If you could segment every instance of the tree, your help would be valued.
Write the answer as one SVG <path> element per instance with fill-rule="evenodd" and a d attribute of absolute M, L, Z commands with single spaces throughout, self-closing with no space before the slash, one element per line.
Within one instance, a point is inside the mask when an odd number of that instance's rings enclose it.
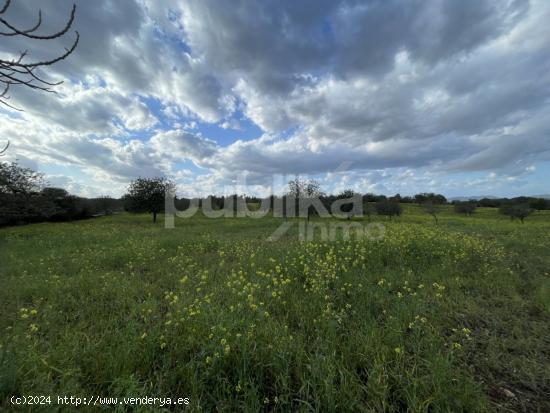
<path fill-rule="evenodd" d="M 375 208 L 378 215 L 384 215 L 388 216 L 391 221 L 393 216 L 400 216 L 402 211 L 400 204 L 394 199 L 391 198 L 389 199 L 382 200 L 376 203 Z"/>
<path fill-rule="evenodd" d="M 471 201 L 467 201 L 461 202 L 460 201 L 454 203 L 454 209 L 456 213 L 461 213 L 470 216 L 474 213 L 477 207 L 476 203 Z"/>
<path fill-rule="evenodd" d="M 38 204 L 41 205 L 40 214 L 43 219 L 51 221 L 65 221 L 86 218 L 91 216 L 88 206 L 84 200 L 76 196 L 69 194 L 65 189 L 52 187 L 46 187 L 40 191 L 39 197 L 33 198 L 31 203 L 36 204 L 39 200 Z"/>
<path fill-rule="evenodd" d="M 503 200 L 499 199 L 483 198 L 477 201 L 478 206 L 483 207 L 499 207 L 502 203 Z"/>
<path fill-rule="evenodd" d="M 298 198 L 306 199 L 309 198 L 318 197 L 322 195 L 322 191 L 320 189 L 320 184 L 315 180 L 303 180 L 297 177 L 293 180 L 289 181 L 288 186 L 289 188 L 288 195 Z"/>
<path fill-rule="evenodd" d="M 65 189 L 45 187 L 43 175 L 28 168 L 24 168 L 14 163 L 0 163 L 0 225 L 9 224 L 16 224 L 49 220 L 65 220 L 84 217 L 86 213 L 82 200 L 76 197 L 70 196 Z"/>
<path fill-rule="evenodd" d="M 434 220 L 436 225 L 438 225 L 438 220 L 437 216 L 440 211 L 440 206 L 432 201 L 427 201 L 423 204 L 424 208 L 424 211 L 428 214 L 432 216 Z"/>
<path fill-rule="evenodd" d="M 43 189 L 42 189 L 40 193 L 42 195 L 52 199 L 59 199 L 64 198 L 69 196 L 69 194 L 65 189 L 53 187 L 47 187 Z"/>
<path fill-rule="evenodd" d="M 370 193 L 367 193 L 363 195 L 363 202 L 375 202 L 379 201 L 378 197 L 374 194 Z"/>
<path fill-rule="evenodd" d="M 0 58 L 0 84 L 3 89 L 0 93 L 0 103 L 13 109 L 19 110 L 8 103 L 10 86 L 23 86 L 38 90 L 49 92 L 53 92 L 51 87 L 59 85 L 61 82 L 50 82 L 44 79 L 41 75 L 37 73 L 37 69 L 52 65 L 68 57 L 76 48 L 79 41 L 79 33 L 75 31 L 76 36 L 71 46 L 66 48 L 64 52 L 56 57 L 40 61 L 26 61 L 28 51 L 23 51 L 17 56 L 10 59 Z M 0 37 L 11 38 L 20 37 L 36 41 L 44 41 L 53 40 L 64 36 L 70 29 L 74 21 L 76 10 L 76 5 L 73 5 L 69 18 L 63 28 L 56 32 L 49 34 L 37 34 L 37 30 L 42 26 L 42 14 L 39 8 L 37 21 L 32 27 L 23 29 L 17 27 L 6 19 L 5 15 L 11 4 L 11 0 L 5 0 L 0 7 Z"/>
<path fill-rule="evenodd" d="M 43 174 L 36 172 L 29 168 L 24 168 L 20 166 L 15 162 L 8 163 L 6 162 L 0 162 L 0 194 L 22 194 L 27 195 L 41 190 L 45 184 Z"/>
<path fill-rule="evenodd" d="M 520 219 L 521 223 L 524 223 L 524 219 L 530 215 L 535 211 L 530 208 L 528 204 L 518 204 L 504 203 L 499 208 L 499 213 L 509 216 L 512 221 L 516 218 Z"/>
<path fill-rule="evenodd" d="M 532 198 L 529 203 L 530 208 L 537 210 L 542 210 L 549 209 L 550 207 L 550 201 L 546 199 L 542 198 Z"/>
<path fill-rule="evenodd" d="M 368 221 L 370 222 L 371 220 L 371 216 L 374 211 L 372 204 L 365 202 L 363 204 L 363 215 L 367 216 Z"/>
<path fill-rule="evenodd" d="M 153 214 L 153 222 L 156 223 L 158 213 L 164 211 L 165 203 L 165 195 L 167 191 L 171 191 L 175 186 L 172 182 L 163 177 L 155 178 L 138 178 L 130 183 L 127 194 L 124 197 L 126 209 L 131 212 L 144 212 Z"/>
<path fill-rule="evenodd" d="M 44 185 L 44 180 L 42 175 L 30 169 L 21 167 L 15 162 L 0 162 L 0 225 L 6 225 L 27 222 L 39 215 L 39 211 L 52 209 L 42 205 L 38 206 L 36 202 L 31 202 L 31 196 L 38 193 Z"/>
<path fill-rule="evenodd" d="M 417 204 L 422 205 L 429 201 L 435 204 L 445 204 L 447 201 L 445 197 L 444 196 L 440 194 L 430 193 L 421 193 L 416 195 L 415 194 L 414 199 Z"/>
<path fill-rule="evenodd" d="M 289 181 L 288 185 L 289 189 L 285 200 L 285 204 L 288 203 L 289 199 L 293 199 L 294 201 L 295 210 L 299 215 L 302 204 L 305 205 L 307 220 L 309 220 L 311 214 L 313 214 L 316 210 L 313 204 L 317 199 L 318 203 L 318 206 L 323 207 L 319 199 L 323 194 L 320 188 L 320 184 L 315 180 L 303 180 L 297 177 L 293 180 Z"/>
<path fill-rule="evenodd" d="M 355 196 L 356 197 L 361 195 L 357 194 L 354 190 L 348 189 L 343 191 L 339 194 L 336 197 L 337 200 L 348 199 L 352 200 Z M 354 208 L 353 202 L 350 201 L 350 202 L 342 205 L 340 209 L 342 213 L 343 211 L 346 215 L 348 220 L 352 218 L 353 216 L 353 206 Z"/>
<path fill-rule="evenodd" d="M 95 213 L 102 213 L 106 215 L 112 215 L 114 210 L 116 209 L 117 204 L 117 200 L 116 200 L 109 196 L 101 196 L 96 199 L 97 203 L 98 209 Z"/>
<path fill-rule="evenodd" d="M 3 149 L 0 150 L 0 157 L 4 156 L 8 148 L 9 148 L 10 142 L 8 141 L 6 145 Z"/>

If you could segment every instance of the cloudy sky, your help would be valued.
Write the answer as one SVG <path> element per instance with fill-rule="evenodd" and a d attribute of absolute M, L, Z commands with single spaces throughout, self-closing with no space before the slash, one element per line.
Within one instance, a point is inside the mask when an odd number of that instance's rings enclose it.
<path fill-rule="evenodd" d="M 363 1 L 309 0 L 220 1 L 208 0 L 78 0 L 75 27 L 82 40 L 73 56 L 46 70 L 49 81 L 63 80 L 57 95 L 13 88 L 10 103 L 25 110 L 21 113 L 0 106 L 0 141 L 11 140 L 8 157 L 45 173 L 51 183 L 82 195 L 121 195 L 130 180 L 139 176 L 167 175 L 177 182 L 182 195 L 232 192 L 246 181 L 246 192 L 264 194 L 273 184 L 277 192 L 288 177 L 297 174 L 317 178 L 327 192 L 350 188 L 363 192 L 414 194 L 421 191 L 437 191 L 449 196 L 543 194 L 550 192 L 550 0 L 371 0 Z M 14 0 L 5 17 L 25 29 L 34 25 L 38 3 L 42 8 L 44 33 L 63 26 L 73 2 L 64 0 Z M 0 56 L 27 49 L 31 60 L 56 56 L 73 42 L 74 32 L 54 42 L 31 42 L 15 38 L 1 40 Z"/>

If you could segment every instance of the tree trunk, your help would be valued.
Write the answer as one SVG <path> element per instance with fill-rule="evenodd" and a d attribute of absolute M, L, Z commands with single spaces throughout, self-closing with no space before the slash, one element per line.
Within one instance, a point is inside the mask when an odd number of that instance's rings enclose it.
<path fill-rule="evenodd" d="M 156 223 L 157 221 L 157 212 L 155 211 L 153 211 L 153 222 Z"/>

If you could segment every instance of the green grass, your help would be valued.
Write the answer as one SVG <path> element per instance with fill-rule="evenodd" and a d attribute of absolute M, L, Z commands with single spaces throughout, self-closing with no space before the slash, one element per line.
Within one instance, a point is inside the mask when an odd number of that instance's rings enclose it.
<path fill-rule="evenodd" d="M 386 225 L 386 236 L 380 240 L 299 243 L 296 228 L 277 242 L 265 241 L 283 219 L 179 219 L 174 230 L 164 230 L 162 223 L 152 225 L 150 216 L 125 214 L 72 223 L 40 224 L 0 230 L 0 409 L 12 411 L 7 395 L 41 395 L 190 397 L 189 411 L 340 411 L 403 412 L 549 411 L 550 377 L 550 214 L 542 212 L 528 218 L 523 225 L 498 215 L 494 209 L 479 209 L 473 217 L 458 216 L 448 207 L 441 213 L 438 225 L 417 206 L 406 205 L 403 216 L 390 222 L 373 217 Z M 73 411 L 71 407 L 51 406 L 22 407 L 21 411 Z M 120 408 L 113 411 L 162 411 L 158 408 Z"/>

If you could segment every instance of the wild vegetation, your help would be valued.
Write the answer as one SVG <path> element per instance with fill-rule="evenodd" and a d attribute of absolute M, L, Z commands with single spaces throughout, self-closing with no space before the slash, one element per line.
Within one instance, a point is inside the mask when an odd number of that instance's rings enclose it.
<path fill-rule="evenodd" d="M 0 396 L 24 394 L 190 397 L 189 411 L 456 411 L 549 411 L 550 373 L 548 330 L 550 319 L 550 238 L 550 216 L 546 211 L 533 214 L 523 225 L 497 213 L 494 208 L 478 208 L 472 216 L 454 213 L 451 206 L 440 207 L 437 226 L 421 205 L 403 205 L 401 217 L 375 218 L 387 227 L 384 239 L 299 243 L 295 228 L 277 242 L 265 241 L 284 218 L 242 219 L 207 219 L 200 214 L 190 219 L 177 219 L 174 231 L 152 223 L 150 215 L 123 214 L 66 223 L 47 223 L 0 229 L 0 302 Z M 366 218 L 353 217 L 352 221 L 368 223 Z"/>
<path fill-rule="evenodd" d="M 23 167 L 15 162 L 0 162 L 0 226 L 15 225 L 47 221 L 67 221 L 88 218 L 99 215 L 107 215 L 122 209 L 122 201 L 106 196 L 95 198 L 85 198 L 72 195 L 64 189 L 49 186 L 42 174 L 31 169 Z"/>
<path fill-rule="evenodd" d="M 155 223 L 157 214 L 164 212 L 165 192 L 174 187 L 174 183 L 165 177 L 149 178 L 139 178 L 131 182 L 125 195 L 119 200 L 106 196 L 91 199 L 72 195 L 63 188 L 50 187 L 43 174 L 22 166 L 16 162 L 0 162 L 0 226 L 50 221 L 69 221 L 110 214 L 124 210 L 136 213 L 151 212 Z M 310 217 L 319 215 L 319 208 L 324 209 L 327 215 L 332 213 L 349 219 L 357 214 L 354 204 L 346 201 L 352 199 L 362 206 L 362 213 L 369 218 L 373 212 L 391 219 L 401 214 L 403 204 L 417 203 L 424 206 L 424 211 L 431 216 L 437 225 L 440 206 L 448 203 L 447 199 L 441 194 L 421 193 L 411 197 L 402 197 L 398 194 L 390 197 L 368 193 L 361 194 L 348 189 L 338 194 L 325 194 L 317 181 L 297 178 L 289 182 L 289 190 L 283 196 L 270 196 L 270 206 L 277 204 L 281 207 L 281 216 L 287 216 L 288 208 L 294 211 L 290 216 Z M 542 198 L 520 197 L 509 199 L 491 200 L 491 206 L 499 207 L 500 213 L 522 222 L 535 211 L 550 210 L 550 200 Z M 211 210 L 225 209 L 236 213 L 238 205 L 257 204 L 261 202 L 260 198 L 236 194 L 227 196 L 219 196 L 211 195 L 198 201 L 198 205 L 202 205 Z M 453 201 L 455 212 L 472 216 L 478 206 L 484 206 L 487 199 L 477 201 L 473 200 L 465 202 Z M 179 210 L 188 209 L 191 199 L 175 197 L 174 206 Z M 338 211 L 332 211 L 334 204 L 340 203 Z M 300 207 L 300 200 L 306 201 Z"/>

